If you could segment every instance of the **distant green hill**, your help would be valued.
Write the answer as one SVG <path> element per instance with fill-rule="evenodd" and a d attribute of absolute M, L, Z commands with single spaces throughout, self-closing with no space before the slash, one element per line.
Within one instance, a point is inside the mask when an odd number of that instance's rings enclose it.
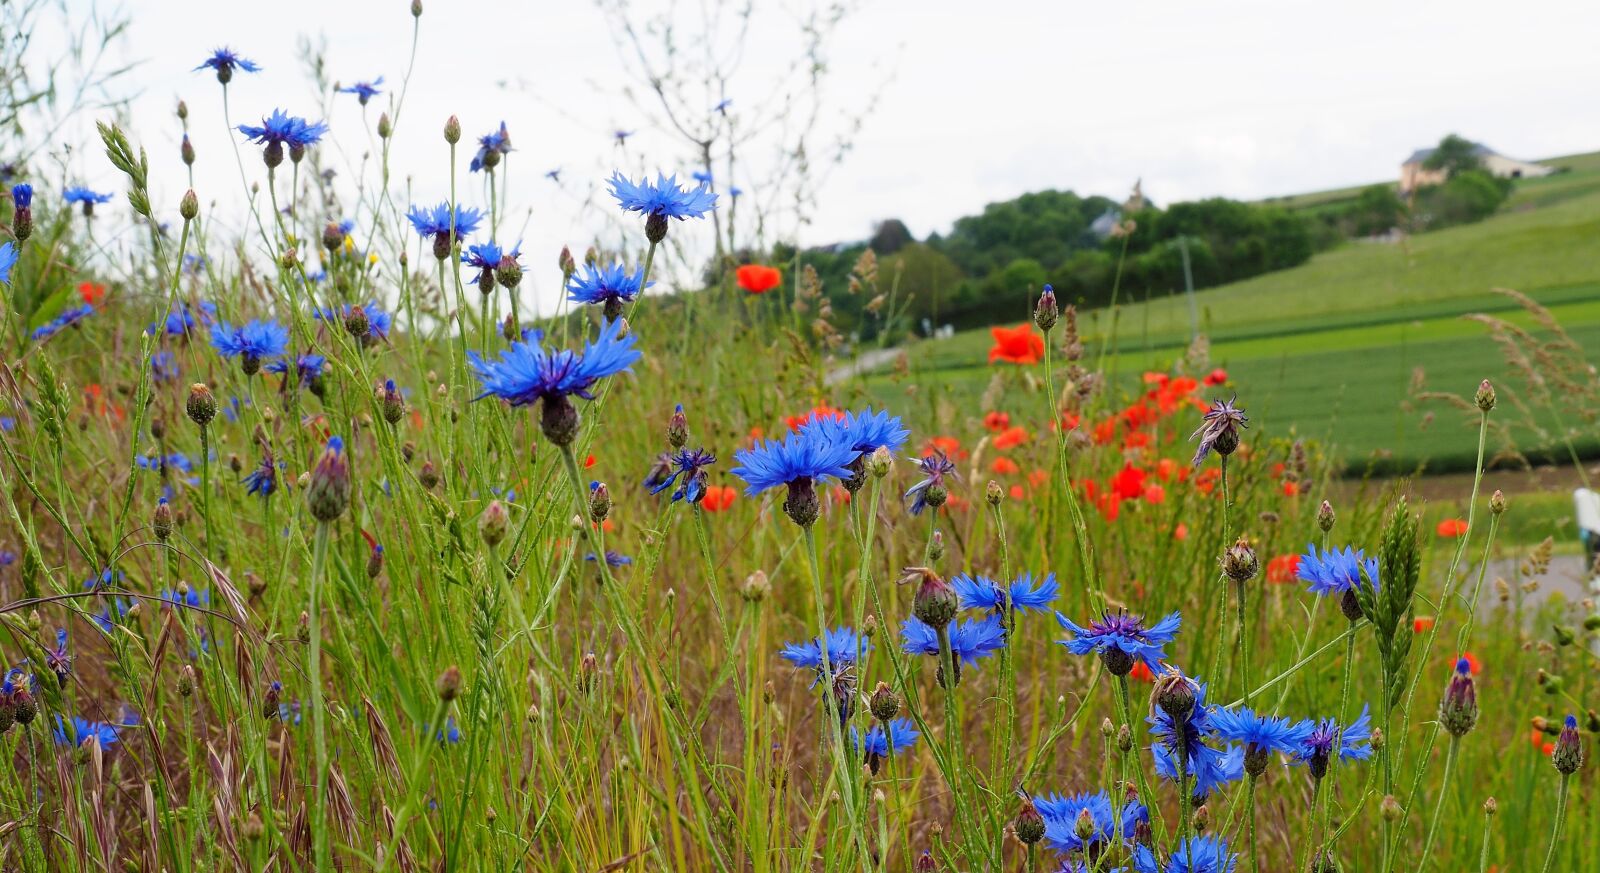
<path fill-rule="evenodd" d="M 1288 430 L 1334 442 L 1351 467 L 1361 467 L 1377 454 L 1388 468 L 1407 468 L 1427 459 L 1431 468 L 1455 468 L 1470 463 L 1472 442 L 1455 413 L 1438 408 L 1438 419 L 1425 427 L 1425 411 L 1406 406 L 1418 367 L 1428 389 L 1468 394 L 1481 378 L 1495 379 L 1514 392 L 1503 360 L 1482 326 L 1460 317 L 1469 312 L 1515 308 L 1493 288 L 1518 289 L 1549 307 L 1585 349 L 1600 348 L 1600 153 L 1553 159 L 1566 172 L 1521 182 L 1500 212 L 1482 222 L 1419 235 L 1393 243 L 1353 242 L 1316 255 L 1307 264 L 1196 293 L 1194 305 L 1201 331 L 1211 339 L 1211 360 L 1229 370 L 1247 407 L 1276 432 Z M 1124 377 L 1145 369 L 1167 369 L 1185 350 L 1191 338 L 1191 306 L 1183 293 L 1171 293 L 1118 306 L 1110 366 Z M 988 382 L 988 330 L 972 330 L 943 341 L 924 341 L 908 347 L 914 377 L 922 387 L 975 403 Z M 1114 334 L 1111 312 L 1103 309 L 1085 314 L 1080 324 L 1093 347 Z M 869 378 L 873 390 L 886 394 L 898 390 L 880 376 Z M 1582 441 L 1600 448 L 1600 441 L 1586 434 Z"/>

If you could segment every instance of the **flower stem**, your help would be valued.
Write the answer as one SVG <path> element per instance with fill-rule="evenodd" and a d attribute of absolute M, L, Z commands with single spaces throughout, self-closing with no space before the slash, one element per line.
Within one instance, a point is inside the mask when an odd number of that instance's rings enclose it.
<path fill-rule="evenodd" d="M 1446 754 L 1440 789 L 1434 807 L 1434 813 L 1427 834 L 1417 870 L 1427 871 L 1431 853 L 1444 807 L 1454 763 L 1459 744 L 1459 737 L 1452 735 Z"/>
<path fill-rule="evenodd" d="M 332 869 L 330 849 L 328 844 L 327 799 L 326 788 L 328 769 L 328 757 L 325 729 L 326 721 L 321 669 L 321 634 L 320 587 L 326 562 L 330 532 L 328 522 L 319 522 L 314 538 L 313 561 L 309 583 L 309 642 L 308 669 L 310 688 L 311 711 L 316 764 L 313 832 L 315 836 L 315 855 L 318 869 Z"/>
<path fill-rule="evenodd" d="M 1570 774 L 1562 774 L 1560 786 L 1558 794 L 1555 819 L 1550 844 L 1545 861 L 1541 869 L 1543 873 L 1550 873 L 1553 867 L 1565 822 L 1570 788 Z"/>

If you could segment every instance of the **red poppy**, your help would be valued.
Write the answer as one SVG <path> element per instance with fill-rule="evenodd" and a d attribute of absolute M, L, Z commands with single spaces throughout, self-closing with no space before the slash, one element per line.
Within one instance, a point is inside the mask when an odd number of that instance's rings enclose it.
<path fill-rule="evenodd" d="M 585 469 L 592 468 L 596 463 L 596 457 L 592 454 L 588 454 L 583 465 Z"/>
<path fill-rule="evenodd" d="M 1440 521 L 1435 529 L 1439 537 L 1453 538 L 1463 536 L 1467 531 L 1468 527 L 1467 522 L 1461 519 L 1450 518 Z"/>
<path fill-rule="evenodd" d="M 1012 459 L 1005 457 L 997 457 L 991 465 L 991 470 L 995 473 L 1001 475 L 1013 475 L 1021 471 L 1019 467 Z"/>
<path fill-rule="evenodd" d="M 1050 479 L 1050 473 L 1046 470 L 1040 469 L 1036 469 L 1028 472 L 1028 480 L 1030 487 L 1037 489 L 1046 484 Z"/>
<path fill-rule="evenodd" d="M 1143 494 L 1145 481 L 1147 474 L 1141 469 L 1137 468 L 1130 464 L 1125 464 L 1124 468 L 1112 477 L 1110 484 L 1111 491 L 1123 500 L 1135 500 Z"/>
<path fill-rule="evenodd" d="M 1009 427 L 1010 423 L 1009 415 L 1007 413 L 998 411 L 991 411 L 984 417 L 984 427 L 991 432 L 998 432 L 1003 431 Z"/>
<path fill-rule="evenodd" d="M 785 423 L 790 430 L 795 430 L 810 422 L 826 418 L 836 419 L 836 420 L 845 418 L 845 414 L 841 411 L 832 407 L 826 403 L 822 403 L 803 415 L 785 417 Z"/>
<path fill-rule="evenodd" d="M 1283 554 L 1270 559 L 1267 566 L 1267 582 L 1274 584 L 1289 584 L 1295 581 L 1301 558 L 1300 554 Z"/>
<path fill-rule="evenodd" d="M 1153 683 L 1155 678 L 1149 667 L 1142 661 L 1136 661 L 1128 675 L 1135 680 L 1146 682 Z"/>
<path fill-rule="evenodd" d="M 1195 479 L 1195 484 L 1197 489 L 1206 494 L 1212 494 L 1215 490 L 1221 474 L 1219 468 L 1215 467 L 1208 467 L 1199 474 Z"/>
<path fill-rule="evenodd" d="M 705 495 L 702 499 L 702 507 L 709 512 L 720 512 L 730 507 L 735 501 L 738 495 L 736 489 L 731 486 L 709 485 L 706 489 Z"/>
<path fill-rule="evenodd" d="M 1218 368 L 1213 370 L 1204 377 L 1204 383 L 1208 386 L 1215 386 L 1220 385 L 1226 382 L 1228 378 L 1227 372 L 1224 369 Z"/>
<path fill-rule="evenodd" d="M 1185 523 L 1179 522 L 1173 530 L 1173 536 L 1175 540 L 1184 541 L 1188 538 L 1188 528 Z"/>
<path fill-rule="evenodd" d="M 1430 616 L 1416 616 L 1413 622 L 1413 629 L 1414 633 L 1422 633 L 1427 631 L 1435 626 L 1435 619 Z"/>
<path fill-rule="evenodd" d="M 98 305 L 105 295 L 106 289 L 105 285 L 85 281 L 78 286 L 79 293 L 83 301 L 88 304 L 94 305 Z"/>
<path fill-rule="evenodd" d="M 1287 480 L 1282 483 L 1282 491 L 1285 496 L 1292 497 L 1298 496 L 1300 492 L 1300 486 L 1298 482 L 1294 480 Z"/>
<path fill-rule="evenodd" d="M 1012 485 L 1009 490 L 1009 494 L 1011 499 L 1019 501 L 1025 499 L 1025 492 L 1021 485 Z"/>
<path fill-rule="evenodd" d="M 928 457 L 940 451 L 948 458 L 955 460 L 966 457 L 967 453 L 963 451 L 959 440 L 949 436 L 936 436 L 929 439 L 923 448 L 922 457 Z"/>
<path fill-rule="evenodd" d="M 997 449 L 1009 449 L 1027 443 L 1031 437 L 1026 429 L 1020 426 L 1015 426 L 1006 429 L 995 437 L 993 443 Z"/>
<path fill-rule="evenodd" d="M 1165 489 L 1158 485 L 1151 484 L 1145 487 L 1142 495 L 1144 500 L 1148 503 L 1153 504 L 1160 504 L 1164 502 L 1166 494 Z"/>
<path fill-rule="evenodd" d="M 778 268 L 762 265 L 752 264 L 740 265 L 736 270 L 736 279 L 741 288 L 752 294 L 762 294 L 775 288 L 782 283 L 782 273 Z"/>
<path fill-rule="evenodd" d="M 991 333 L 996 343 L 989 352 L 988 360 L 991 364 L 998 360 L 1019 364 L 1034 364 L 1039 362 L 1044 352 L 1044 338 L 1035 332 L 1031 323 L 1024 323 L 1015 328 L 991 327 Z"/>

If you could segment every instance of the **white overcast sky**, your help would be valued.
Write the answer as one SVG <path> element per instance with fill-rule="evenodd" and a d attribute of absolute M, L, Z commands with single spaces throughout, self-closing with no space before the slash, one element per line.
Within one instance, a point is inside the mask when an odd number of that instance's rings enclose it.
<path fill-rule="evenodd" d="M 1061 2 L 1057 0 L 872 0 L 850 15 L 827 47 L 830 106 L 851 110 L 875 91 L 879 99 L 843 165 L 828 177 L 812 221 L 798 232 L 806 245 L 863 238 L 877 219 L 899 216 L 919 235 L 947 230 L 953 219 L 1024 192 L 1047 188 L 1122 196 L 1137 177 L 1160 204 L 1213 195 L 1254 198 L 1391 179 L 1406 153 L 1453 130 L 1528 160 L 1600 148 L 1600 2 L 1422 2 Z M 619 91 L 627 83 L 605 15 L 593 3 L 501 0 L 426 0 L 420 48 L 395 156 L 396 178 L 410 177 L 417 200 L 438 199 L 448 191 L 440 125 L 454 112 L 470 137 L 506 120 L 514 140 L 510 210 L 535 270 L 548 264 L 564 241 L 579 249 L 606 228 L 599 209 L 582 207 L 611 167 L 689 169 L 692 157 L 679 142 L 639 117 Z M 210 75 L 190 71 L 215 46 L 228 45 L 264 65 L 264 73 L 238 76 L 231 89 L 234 123 L 254 120 L 275 106 L 316 118 L 322 106 L 296 55 L 299 36 L 326 39 L 330 77 L 347 83 L 383 75 L 397 86 L 410 44 L 409 0 L 277 0 L 273 2 L 137 0 L 120 56 L 139 63 L 131 134 L 151 151 L 158 200 L 175 203 L 184 183 L 172 106 L 182 96 L 190 106 L 200 194 L 238 209 L 241 187 L 222 120 L 219 87 Z M 765 94 L 774 73 L 762 61 L 794 53 L 792 11 L 810 3 L 757 1 L 758 25 L 748 40 L 747 61 L 728 92 L 746 119 Z M 354 175 L 367 138 L 353 97 L 336 99 L 329 119 L 340 153 L 333 163 Z M 72 172 L 102 187 L 122 186 L 90 142 L 71 159 Z M 625 155 L 612 146 L 612 129 L 640 129 Z M 561 189 L 538 174 L 557 165 L 565 169 Z M 680 2 L 686 28 L 703 3 Z M 483 195 L 463 181 L 463 203 L 482 203 Z M 260 162 L 249 149 L 246 170 L 258 175 Z M 535 292 L 546 301 L 555 290 L 548 281 Z M 640 0 L 641 12 L 664 5 Z"/>

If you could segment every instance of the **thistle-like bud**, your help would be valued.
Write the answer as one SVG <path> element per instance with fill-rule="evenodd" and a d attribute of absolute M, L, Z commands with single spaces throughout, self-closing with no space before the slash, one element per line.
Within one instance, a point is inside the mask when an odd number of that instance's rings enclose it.
<path fill-rule="evenodd" d="M 658 212 L 652 212 L 647 218 L 645 226 L 645 235 L 648 241 L 653 244 L 658 244 L 665 239 L 669 226 L 669 221 L 666 215 Z"/>
<path fill-rule="evenodd" d="M 509 524 L 509 514 L 503 503 L 498 500 L 492 500 L 479 519 L 479 533 L 484 543 L 491 548 L 502 542 L 507 532 Z"/>
<path fill-rule="evenodd" d="M 1380 728 L 1374 728 L 1371 736 L 1370 745 L 1374 752 L 1381 752 L 1384 748 L 1386 744 L 1386 733 Z"/>
<path fill-rule="evenodd" d="M 1489 506 L 1490 510 L 1494 515 L 1498 516 L 1502 514 L 1506 511 L 1507 505 L 1506 497 L 1501 490 L 1496 489 L 1489 498 Z"/>
<path fill-rule="evenodd" d="M 184 134 L 180 144 L 180 156 L 183 163 L 187 166 L 193 166 L 196 159 L 196 152 L 187 134 Z"/>
<path fill-rule="evenodd" d="M 1483 810 L 1486 816 L 1492 817 L 1498 814 L 1498 803 L 1495 797 L 1491 796 L 1486 798 L 1483 804 Z"/>
<path fill-rule="evenodd" d="M 1583 622 L 1583 626 L 1586 631 L 1590 633 L 1594 633 L 1600 630 L 1600 612 L 1586 616 Z"/>
<path fill-rule="evenodd" d="M 215 398 L 209 388 L 201 383 L 193 383 L 186 404 L 186 411 L 191 420 L 204 429 L 216 416 L 217 406 Z"/>
<path fill-rule="evenodd" d="M 931 628 L 938 630 L 948 626 L 959 610 L 959 601 L 952 586 L 930 568 L 922 567 L 906 568 L 901 583 L 919 581 L 919 586 L 914 596 L 913 615 Z"/>
<path fill-rule="evenodd" d="M 336 436 L 330 436 L 323 452 L 311 474 L 306 490 L 307 505 L 314 518 L 323 523 L 332 522 L 342 514 L 349 505 L 351 493 L 351 480 L 348 462 L 344 455 L 342 438 Z"/>
<path fill-rule="evenodd" d="M 1474 396 L 1474 402 L 1479 409 L 1486 413 L 1494 409 L 1497 399 L 1495 389 L 1489 380 L 1485 379 L 1480 383 Z"/>
<path fill-rule="evenodd" d="M 803 528 L 810 527 L 819 518 L 821 505 L 813 480 L 807 476 L 788 482 L 786 497 L 783 506 L 786 513 L 795 523 Z"/>
<path fill-rule="evenodd" d="M 1572 628 L 1561 625 L 1553 625 L 1553 634 L 1556 644 L 1561 647 L 1566 647 L 1571 645 L 1575 642 L 1576 634 Z"/>
<path fill-rule="evenodd" d="M 343 324 L 346 332 L 358 340 L 364 339 L 369 335 L 371 328 L 370 321 L 366 309 L 361 306 L 348 306 L 344 315 Z"/>
<path fill-rule="evenodd" d="M 1478 719 L 1479 714 L 1474 681 L 1471 675 L 1470 664 L 1466 658 L 1461 658 L 1457 663 L 1440 707 L 1440 722 L 1451 735 L 1458 738 L 1472 730 Z"/>
<path fill-rule="evenodd" d="M 1256 576 L 1259 570 L 1259 560 L 1254 550 L 1245 538 L 1239 538 L 1234 545 L 1226 550 L 1221 559 L 1222 570 L 1227 577 L 1239 583 L 1247 582 Z"/>
<path fill-rule="evenodd" d="M 439 484 L 440 478 L 437 470 L 431 460 L 425 460 L 420 468 L 418 472 L 418 481 L 424 488 L 431 491 Z"/>
<path fill-rule="evenodd" d="M 929 851 L 925 850 L 917 859 L 914 864 L 914 873 L 937 873 L 938 867 L 937 863 Z"/>
<path fill-rule="evenodd" d="M 1043 838 L 1045 831 L 1045 822 L 1032 799 L 1024 793 L 1022 797 L 1022 804 L 1013 821 L 1013 830 L 1019 840 L 1025 845 L 1032 846 Z"/>
<path fill-rule="evenodd" d="M 31 201 L 33 190 L 30 184 L 22 183 L 12 187 L 12 199 L 14 206 L 14 211 L 12 223 L 12 233 L 19 243 L 24 241 L 32 235 L 33 225 L 31 210 Z"/>
<path fill-rule="evenodd" d="M 943 536 L 941 531 L 935 531 L 933 532 L 928 545 L 928 557 L 931 562 L 938 562 L 945 556 L 946 550 Z"/>
<path fill-rule="evenodd" d="M 420 18 L 423 8 L 421 0 L 412 0 L 410 7 L 410 11 L 414 18 Z"/>
<path fill-rule="evenodd" d="M 11 700 L 14 722 L 25 727 L 33 721 L 38 711 L 37 703 L 33 697 L 26 681 L 17 682 L 12 694 Z"/>
<path fill-rule="evenodd" d="M 338 223 L 328 222 L 323 229 L 321 236 L 321 242 L 324 248 L 330 252 L 335 252 L 342 246 L 345 234 Z"/>
<path fill-rule="evenodd" d="M 503 322 L 502 329 L 502 336 L 508 343 L 517 341 L 521 338 L 520 335 L 519 327 L 513 315 L 508 313 Z"/>
<path fill-rule="evenodd" d="M 1325 533 L 1329 532 L 1333 528 L 1335 521 L 1335 514 L 1333 508 L 1328 500 L 1323 500 L 1320 506 L 1317 515 L 1317 523 L 1320 530 Z"/>
<path fill-rule="evenodd" d="M 373 546 L 370 550 L 366 567 L 366 573 L 369 579 L 376 579 L 382 572 L 384 560 L 384 549 L 381 544 Z"/>
<path fill-rule="evenodd" d="M 186 221 L 192 221 L 197 217 L 199 209 L 198 199 L 196 194 L 191 188 L 181 197 L 179 211 L 182 218 Z"/>
<path fill-rule="evenodd" d="M 1100 731 L 1103 738 L 1108 741 L 1112 740 L 1115 736 L 1116 730 L 1115 725 L 1110 717 L 1104 717 L 1100 726 Z"/>
<path fill-rule="evenodd" d="M 169 539 L 173 531 L 174 523 L 173 512 L 166 497 L 161 497 L 152 516 L 152 528 L 157 539 L 164 542 Z"/>
<path fill-rule="evenodd" d="M 388 379 L 377 392 L 383 419 L 391 425 L 397 424 L 402 418 L 405 412 L 405 402 L 392 379 Z"/>
<path fill-rule="evenodd" d="M 1339 603 L 1341 612 L 1349 621 L 1353 623 L 1363 618 L 1363 614 L 1355 587 L 1351 587 L 1345 590 L 1341 596 Z"/>
<path fill-rule="evenodd" d="M 740 590 L 741 597 L 748 602 L 759 603 L 770 593 L 770 583 L 767 576 L 763 571 L 758 569 L 747 576 Z"/>
<path fill-rule="evenodd" d="M 593 266 L 598 263 L 599 255 L 597 248 L 591 245 L 586 249 L 584 257 L 584 264 L 588 266 Z"/>
<path fill-rule="evenodd" d="M 176 109 L 176 115 L 181 120 L 187 120 L 188 116 L 188 109 L 186 101 L 180 99 L 177 104 Z"/>
<path fill-rule="evenodd" d="M 550 394 L 541 401 L 541 429 L 546 438 L 555 446 L 569 446 L 577 437 L 579 425 L 579 413 L 568 397 L 562 394 Z"/>
<path fill-rule="evenodd" d="M 1156 678 L 1152 692 L 1152 702 L 1171 717 L 1176 722 L 1183 722 L 1193 710 L 1196 703 L 1195 690 L 1190 681 L 1177 671 L 1169 671 Z"/>
<path fill-rule="evenodd" d="M 558 256 L 558 267 L 565 276 L 569 276 L 576 272 L 576 263 L 569 246 L 564 245 L 561 250 Z"/>
<path fill-rule="evenodd" d="M 865 467 L 866 472 L 874 478 L 881 479 L 887 476 L 893 465 L 893 455 L 887 446 L 880 446 L 867 456 Z"/>
<path fill-rule="evenodd" d="M 1034 321 L 1041 331 L 1047 334 L 1053 329 L 1059 317 L 1059 309 L 1056 296 L 1051 285 L 1045 284 L 1034 310 Z"/>
<path fill-rule="evenodd" d="M 387 112 L 383 112 L 380 116 L 377 123 L 377 132 L 380 138 L 387 139 L 391 136 L 393 131 L 392 122 Z"/>
<path fill-rule="evenodd" d="M 610 493 L 605 483 L 596 481 L 590 484 L 589 513 L 590 519 L 597 524 L 603 522 L 609 515 L 612 505 Z"/>
<path fill-rule="evenodd" d="M 455 145 L 460 141 L 461 135 L 461 127 L 460 122 L 457 116 L 451 115 L 447 120 L 444 127 L 444 137 L 448 144 Z"/>
<path fill-rule="evenodd" d="M 1552 756 L 1552 762 L 1558 772 L 1565 776 L 1569 776 L 1582 768 L 1585 760 L 1585 753 L 1578 729 L 1578 722 L 1574 715 L 1568 714 L 1564 721 L 1563 727 L 1556 741 Z"/>
<path fill-rule="evenodd" d="M 1385 821 L 1393 823 L 1399 820 L 1403 814 L 1403 810 L 1397 799 L 1392 795 L 1385 795 L 1380 804 L 1380 814 Z"/>
<path fill-rule="evenodd" d="M 578 679 L 578 688 L 585 693 L 591 692 L 595 685 L 598 672 L 598 666 L 596 656 L 591 652 L 584 654 L 580 664 Z"/>
<path fill-rule="evenodd" d="M 893 719 L 899 713 L 901 705 L 899 697 L 886 683 L 879 681 L 876 686 L 869 700 L 869 708 L 874 718 L 881 722 L 887 722 Z"/>
<path fill-rule="evenodd" d="M 262 717 L 270 720 L 278 717 L 282 691 L 282 684 L 274 679 L 267 687 L 262 697 L 261 710 Z"/>
<path fill-rule="evenodd" d="M 687 444 L 689 434 L 686 417 L 682 404 L 677 404 L 674 411 L 670 417 L 667 428 L 667 440 L 670 446 L 675 449 L 681 449 Z"/>
<path fill-rule="evenodd" d="M 1074 822 L 1074 834 L 1086 847 L 1093 841 L 1097 828 L 1093 815 L 1088 808 L 1082 808 Z"/>
<path fill-rule="evenodd" d="M 1004 494 L 1002 487 L 997 481 L 991 479 L 987 484 L 985 492 L 985 498 L 989 505 L 998 507 L 1003 500 Z"/>
<path fill-rule="evenodd" d="M 512 254 L 506 253 L 497 263 L 495 269 L 495 278 L 502 288 L 509 290 L 516 288 L 521 282 L 523 275 L 523 271 L 521 266 Z"/>
<path fill-rule="evenodd" d="M 436 691 L 440 699 L 447 703 L 453 701 L 459 696 L 462 685 L 462 675 L 457 665 L 450 665 L 441 673 L 436 681 Z"/>

